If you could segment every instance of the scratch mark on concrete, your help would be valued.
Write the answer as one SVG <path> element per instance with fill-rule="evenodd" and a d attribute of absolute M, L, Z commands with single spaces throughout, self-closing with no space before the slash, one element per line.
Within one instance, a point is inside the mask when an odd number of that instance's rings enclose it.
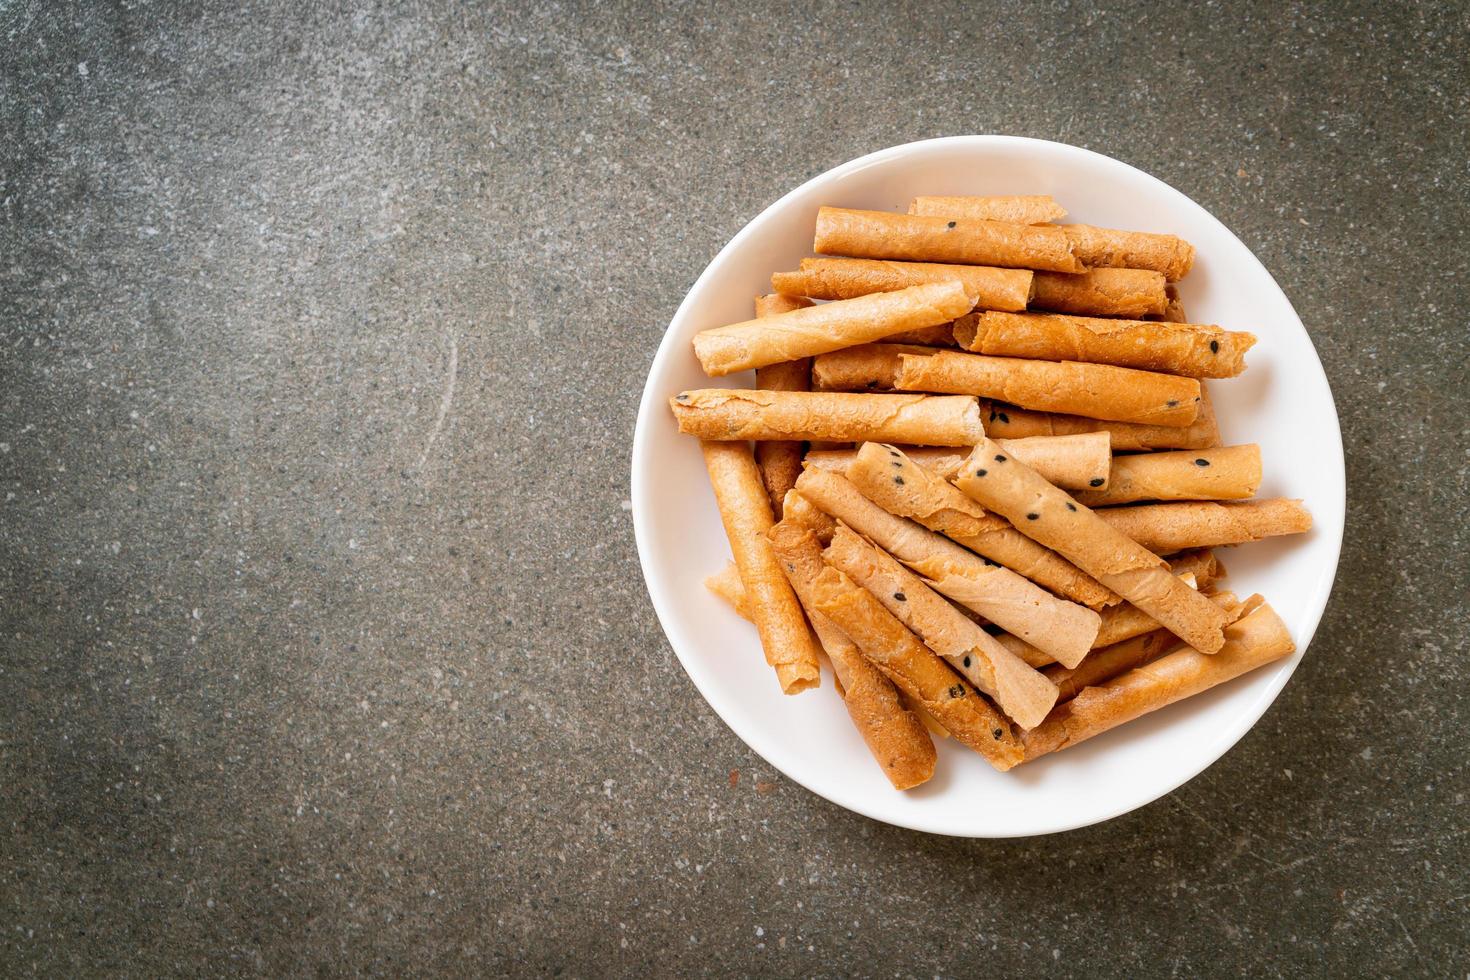
<path fill-rule="evenodd" d="M 457 380 L 457 363 L 458 357 L 457 338 L 451 333 L 449 337 L 450 348 L 445 380 L 435 420 L 415 467 L 417 471 L 422 472 L 430 452 L 445 422 L 453 402 Z"/>

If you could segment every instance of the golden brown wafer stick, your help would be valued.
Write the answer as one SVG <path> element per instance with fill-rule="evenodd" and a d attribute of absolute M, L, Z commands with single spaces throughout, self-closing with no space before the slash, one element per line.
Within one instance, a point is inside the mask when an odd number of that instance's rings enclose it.
<path fill-rule="evenodd" d="M 1194 422 L 1184 428 L 1099 420 L 1072 415 L 1030 411 L 996 402 L 982 401 L 987 431 L 994 438 L 1012 438 L 1100 431 L 1109 432 L 1114 452 L 1144 450 L 1209 448 L 1220 444 L 1218 426 L 1205 386 L 1201 384 L 1199 413 Z"/>
<path fill-rule="evenodd" d="M 810 608 L 830 619 L 889 680 L 915 700 L 960 742 L 980 753 L 997 769 L 1006 770 L 1020 759 L 1020 747 L 1010 723 L 969 684 L 932 651 L 927 648 L 870 594 L 837 569 L 827 565 L 809 582 Z M 794 536 L 779 531 L 776 546 L 785 556 L 799 547 L 809 551 L 814 540 L 809 533 L 795 528 L 795 534 L 805 536 L 788 544 L 785 538 Z"/>
<path fill-rule="evenodd" d="M 719 376 L 877 340 L 890 335 L 949 323 L 972 307 L 974 297 L 956 280 L 946 280 L 814 306 L 809 306 L 697 333 L 692 345 L 706 373 Z"/>
<path fill-rule="evenodd" d="M 1095 609 L 1119 600 L 1117 596 L 1084 572 L 1013 528 L 1003 517 L 989 513 L 939 475 L 917 464 L 911 457 L 892 446 L 868 442 L 853 454 L 843 474 L 859 491 L 891 514 L 906 518 L 1032 580 L 1055 593 Z"/>
<path fill-rule="evenodd" d="M 1271 498 L 1223 503 L 1200 502 L 1150 504 L 1128 507 L 1100 509 L 1097 514 L 1112 527 L 1157 554 L 1166 554 L 1185 549 L 1236 544 L 1259 540 L 1267 537 L 1307 532 L 1312 526 L 1312 517 L 1300 500 Z"/>
<path fill-rule="evenodd" d="M 870 544 L 841 524 L 822 557 L 874 595 L 888 611 L 983 693 L 994 699 L 1002 711 L 1024 729 L 1039 724 L 1056 701 L 1057 689 L 1048 679 L 1004 648 L 990 635 L 893 558 Z"/>
<path fill-rule="evenodd" d="M 922 196 L 913 198 L 908 210 L 909 214 L 951 217 L 961 217 L 1035 225 L 1050 223 L 1065 217 L 1067 213 L 1050 195 L 1009 195 L 1005 196 Z"/>
<path fill-rule="evenodd" d="M 1066 668 L 1059 664 L 1050 665 L 1042 672 L 1059 690 L 1058 700 L 1069 700 L 1086 687 L 1098 685 L 1126 671 L 1150 661 L 1178 646 L 1179 641 L 1166 630 L 1158 629 L 1091 652 L 1076 668 Z M 1213 593 L 1209 598 L 1226 611 L 1228 623 L 1241 616 L 1243 608 L 1232 592 Z"/>
<path fill-rule="evenodd" d="M 1163 559 L 1141 547 L 1025 465 L 1007 455 L 990 439 L 977 445 L 969 461 L 953 481 L 965 494 L 1009 520 L 1017 529 L 1060 554 L 1107 587 L 1153 616 L 1160 624 L 1196 648 L 1208 653 L 1220 649 L 1223 618 L 1220 609 L 1174 575 Z M 810 473 L 805 471 L 797 484 Z"/>
<path fill-rule="evenodd" d="M 782 518 L 785 522 L 805 528 L 813 532 L 824 546 L 830 541 L 836 528 L 836 522 L 834 518 L 818 509 L 793 489 L 786 496 L 783 501 Z"/>
<path fill-rule="evenodd" d="M 894 394 L 860 394 L 817 392 L 778 392 L 741 389 L 702 389 L 682 392 L 669 401 L 681 432 L 709 440 L 804 440 L 846 442 L 876 440 L 943 446 L 972 445 L 984 432 L 975 398 Z"/>
<path fill-rule="evenodd" d="M 801 467 L 801 461 L 805 448 L 801 441 L 763 441 L 755 446 L 755 458 L 774 511 L 778 511 L 785 493 L 792 487 Z M 765 366 L 756 370 L 756 387 L 763 390 L 806 391 L 810 389 L 811 375 L 811 361 L 809 357 Z M 811 306 L 810 300 L 795 296 L 775 294 L 755 298 L 755 315 L 761 318 Z"/>
<path fill-rule="evenodd" d="M 1101 364 L 996 357 L 938 350 L 928 354 L 900 353 L 900 368 L 894 384 L 898 390 L 966 394 L 1001 400 L 1021 407 L 1118 421 L 1184 427 L 1196 420 L 1201 388 L 1196 379 Z"/>
<path fill-rule="evenodd" d="M 858 648 L 839 627 L 814 607 L 814 582 L 825 569 L 817 540 L 810 530 L 782 521 L 769 534 L 773 550 L 794 591 L 798 594 L 832 666 L 838 689 L 853 722 L 873 756 L 896 789 L 905 790 L 931 779 L 937 755 L 922 719 L 905 707 L 893 682 L 863 656 Z"/>
<path fill-rule="evenodd" d="M 824 354 L 812 360 L 812 387 L 819 391 L 858 391 L 891 390 L 895 385 L 901 365 L 900 356 L 905 353 L 924 354 L 934 353 L 932 348 L 909 344 L 886 342 L 860 345 Z"/>
<path fill-rule="evenodd" d="M 1244 355 L 1257 339 L 1250 333 L 1226 331 L 1212 325 L 1186 324 L 1035 313 L 1019 314 L 988 312 L 960 317 L 953 330 L 957 344 L 965 350 L 990 355 L 1107 364 L 1198 378 L 1235 377 L 1245 369 Z"/>
<path fill-rule="evenodd" d="M 1028 226 L 1010 223 L 961 218 L 957 219 L 824 207 L 818 211 L 814 249 L 815 253 L 870 258 L 1024 268 L 1074 273 L 1083 271 L 1085 266 L 1072 255 L 1070 239 L 1059 228 Z"/>
<path fill-rule="evenodd" d="M 1219 652 L 1208 656 L 1184 645 L 1150 664 L 1133 669 L 1097 687 L 1084 688 L 1076 697 L 1057 706 L 1045 722 L 1024 736 L 1027 761 L 1078 743 L 1131 720 L 1235 678 L 1293 652 L 1296 648 L 1282 620 L 1268 604 L 1263 604 L 1225 629 L 1225 642 Z"/>
<path fill-rule="evenodd" d="M 1076 256 L 1088 267 L 1111 267 L 1155 270 L 1173 282 L 1182 279 L 1192 266 L 1196 251 L 1190 243 L 1173 235 L 1148 233 L 1102 228 L 1081 224 L 1057 226 L 1072 244 Z"/>
<path fill-rule="evenodd" d="M 955 472 L 967 459 L 972 447 L 919 447 L 896 445 L 894 447 L 927 470 L 942 478 L 946 478 Z M 842 473 L 857 456 L 860 447 L 809 452 L 803 461 L 804 467 L 815 468 Z"/>
<path fill-rule="evenodd" d="M 1106 488 L 1076 493 L 1076 499 L 1092 509 L 1144 500 L 1232 500 L 1249 498 L 1256 492 L 1262 478 L 1261 455 L 1257 444 L 1209 449 L 1153 453 L 1118 457 L 1113 460 L 1110 483 Z"/>
<path fill-rule="evenodd" d="M 1166 630 L 1158 629 L 1092 652 L 1075 668 L 1066 668 L 1058 664 L 1050 664 L 1041 672 L 1057 686 L 1059 702 L 1071 699 L 1085 687 L 1100 684 L 1126 671 L 1142 665 L 1177 647 L 1180 641 Z"/>
<path fill-rule="evenodd" d="M 1166 280 L 1162 274 L 1151 270 L 1099 268 L 1075 275 L 1045 272 L 1035 273 L 1031 307 L 1068 314 L 1124 316 L 1162 315 L 1167 308 Z"/>
<path fill-rule="evenodd" d="M 896 345 L 913 345 L 926 348 L 933 347 L 954 348 L 953 323 L 945 323 L 931 327 L 895 334 L 884 339 L 884 342 Z"/>
<path fill-rule="evenodd" d="M 1112 463 L 1108 435 L 1105 431 L 1064 436 L 1042 436 L 1019 439 L 996 439 L 1003 448 L 1058 486 L 1080 489 L 1107 485 Z M 968 458 L 970 448 L 918 447 L 895 445 L 896 449 L 937 476 L 948 480 Z M 837 450 L 817 450 L 809 452 L 804 459 L 804 465 L 842 473 L 857 455 L 858 448 Z"/>
<path fill-rule="evenodd" d="M 957 281 L 949 280 L 803 308 L 702 331 L 693 338 L 694 351 L 705 371 L 712 376 L 721 376 L 881 339 L 892 334 L 949 322 L 973 308 L 975 298 Z"/>
<path fill-rule="evenodd" d="M 1011 570 L 992 563 L 912 521 L 894 516 L 864 496 L 844 476 L 819 470 L 806 470 L 798 480 L 797 491 L 814 505 L 869 538 L 920 575 L 929 586 L 1050 653 L 1063 663 L 1077 663 L 1090 648 L 1100 620 L 1091 609 L 1057 598 Z"/>
<path fill-rule="evenodd" d="M 1094 650 L 1161 628 L 1159 623 L 1141 609 L 1129 603 L 1124 603 L 1100 611 L 1101 621 L 1098 637 L 1094 643 Z M 1204 591 L 1225 576 L 1224 567 L 1209 550 L 1187 551 L 1168 560 L 1174 574 Z M 1030 664 L 1033 659 L 1023 656 Z"/>
<path fill-rule="evenodd" d="M 995 440 L 1004 450 L 1042 475 L 1050 482 L 1065 488 L 1108 486 L 1113 463 L 1110 435 L 1104 431 L 1060 436 Z"/>
<path fill-rule="evenodd" d="M 1162 628 L 1157 622 L 1130 604 L 1123 603 L 1100 610 L 1102 622 L 1099 635 L 1112 623 L 1128 627 L 1117 638 L 1118 642 Z M 1054 658 L 1013 635 L 1001 632 L 995 635 L 999 642 L 1025 663 L 1038 669 L 1055 664 Z M 1192 574 L 1180 574 L 1180 578 L 1193 589 L 1199 587 L 1195 578 Z M 1113 644 L 1095 641 L 1092 650 L 1088 655 Z"/>
<path fill-rule="evenodd" d="M 972 265 L 842 258 L 808 258 L 802 260 L 800 270 L 772 275 L 772 287 L 775 291 L 827 300 L 847 299 L 879 292 L 896 290 L 922 283 L 958 279 L 977 299 L 977 306 L 982 309 L 1025 310 L 1031 294 L 1032 271 Z"/>
<path fill-rule="evenodd" d="M 745 443 L 702 442 L 701 446 L 720 514 L 747 595 L 746 604 L 759 633 L 767 662 L 775 669 L 783 693 L 795 694 L 820 685 L 816 643 L 788 582 L 779 567 L 766 536 L 774 522 L 768 500 L 750 449 Z"/>
<path fill-rule="evenodd" d="M 1098 635 L 1092 646 L 1095 651 L 1161 628 L 1159 623 L 1137 607 L 1125 602 L 1099 610 L 1101 622 Z M 1189 585 L 1202 591 L 1209 589 L 1225 575 L 1224 567 L 1210 551 L 1203 549 L 1184 553 L 1173 558 L 1169 562 L 1171 570 Z M 1017 637 L 1002 633 L 996 637 L 1009 650 L 1029 665 L 1037 668 L 1054 662 L 1054 658 Z"/>

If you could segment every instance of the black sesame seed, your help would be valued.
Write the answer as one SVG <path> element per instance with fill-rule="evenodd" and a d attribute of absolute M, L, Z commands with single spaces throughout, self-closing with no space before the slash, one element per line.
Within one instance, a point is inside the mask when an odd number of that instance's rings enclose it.
<path fill-rule="evenodd" d="M 949 696 L 956 699 L 965 697 L 965 691 L 963 685 L 958 685 L 958 684 L 951 687 L 948 691 Z"/>
<path fill-rule="evenodd" d="M 1219 349 L 1219 344 L 1217 340 L 1212 340 L 1209 345 L 1212 353 L 1218 353 Z"/>
<path fill-rule="evenodd" d="M 1010 421 L 1007 414 L 1004 412 L 999 413 L 999 418 L 1002 423 L 1009 424 Z"/>
<path fill-rule="evenodd" d="M 996 462 L 1002 462 L 1002 463 L 1006 461 L 1006 456 L 999 454 L 995 454 L 994 458 Z"/>
<path fill-rule="evenodd" d="M 902 592 L 896 592 L 892 596 L 898 601 L 906 601 L 906 595 Z"/>
<path fill-rule="evenodd" d="M 896 450 L 890 449 L 890 455 L 895 458 L 900 457 L 900 453 Z"/>
<path fill-rule="evenodd" d="M 988 471 L 985 469 L 979 469 L 975 471 L 977 477 L 985 477 Z"/>
<path fill-rule="evenodd" d="M 1038 520 L 1040 515 L 1036 513 L 1028 513 L 1026 516 L 1028 520 Z"/>
<path fill-rule="evenodd" d="M 676 400 L 683 401 L 687 401 L 690 397 L 689 393 L 685 392 L 677 395 Z"/>
<path fill-rule="evenodd" d="M 1211 464 L 1207 459 L 1203 458 L 1198 458 L 1194 461 L 1196 466 L 1203 467 L 1207 467 Z"/>
<path fill-rule="evenodd" d="M 1177 400 L 1171 400 L 1173 399 L 1167 401 L 1166 405 L 1171 408 L 1177 406 L 1178 404 Z"/>
<path fill-rule="evenodd" d="M 971 667 L 971 657 L 968 655 L 966 655 L 963 660 L 963 667 L 967 668 Z"/>
<path fill-rule="evenodd" d="M 1067 502 L 1066 506 L 1069 511 L 1075 512 L 1077 509 L 1075 505 L 1071 502 Z"/>
<path fill-rule="evenodd" d="M 904 485 L 905 482 L 901 476 L 894 476 L 894 482 L 899 485 Z"/>
<path fill-rule="evenodd" d="M 994 729 L 992 733 L 995 740 L 1000 740 L 1003 735 L 1003 730 L 998 728 Z"/>
<path fill-rule="evenodd" d="M 956 221 L 949 221 L 946 226 L 950 229 L 956 228 Z"/>
<path fill-rule="evenodd" d="M 902 461 L 892 461 L 891 465 L 896 468 L 902 469 Z"/>
<path fill-rule="evenodd" d="M 1094 488 L 1099 487 L 1103 485 L 1105 481 L 1103 478 L 1094 478 L 1089 481 L 1089 485 Z"/>

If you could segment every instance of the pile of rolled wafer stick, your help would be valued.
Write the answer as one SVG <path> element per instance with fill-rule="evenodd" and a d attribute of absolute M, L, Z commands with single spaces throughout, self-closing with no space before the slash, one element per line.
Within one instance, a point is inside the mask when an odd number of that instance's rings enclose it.
<path fill-rule="evenodd" d="M 1175 286 L 1194 263 L 1194 247 L 1172 235 L 1059 223 L 1067 213 L 1050 197 L 916 197 L 906 214 L 821 207 L 816 219 L 814 257 L 771 277 L 772 293 L 755 299 L 755 319 L 697 333 L 692 346 L 706 373 L 718 377 L 755 369 L 756 388 L 685 390 L 669 400 L 680 430 L 699 439 L 735 562 L 705 583 L 754 624 L 783 693 L 818 688 L 824 655 L 854 724 L 893 787 L 907 789 L 928 781 L 937 763 L 933 737 L 952 737 L 1001 770 L 1063 749 L 1288 655 L 1295 647 L 1279 615 L 1258 595 L 1242 598 L 1220 588 L 1224 570 L 1211 549 L 1309 530 L 1312 518 L 1297 499 L 1253 499 L 1263 472 L 1258 445 L 1223 446 L 1204 381 L 1239 376 L 1255 336 L 1188 321 Z"/>

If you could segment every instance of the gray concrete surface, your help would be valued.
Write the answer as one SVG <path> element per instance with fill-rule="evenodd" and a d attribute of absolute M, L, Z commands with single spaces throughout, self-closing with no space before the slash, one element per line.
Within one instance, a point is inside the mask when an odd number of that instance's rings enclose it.
<path fill-rule="evenodd" d="M 878 975 L 1465 975 L 1470 888 L 1466 810 L 1467 210 L 1470 20 L 1463 5 L 925 5 L 505 4 L 85 3 L 9 0 L 0 11 L 0 974 L 455 973 Z M 1351 509 L 1341 576 L 1310 658 L 1260 725 L 1218 765 L 1164 800 L 1099 828 L 1033 841 L 967 842 L 896 831 L 835 808 L 778 777 L 727 730 L 694 692 L 660 633 L 640 579 L 626 504 L 635 402 L 662 328 L 695 275 L 742 223 L 798 181 L 862 152 L 917 138 L 970 131 L 1034 135 L 1091 146 L 1162 176 L 1223 218 L 1274 272 L 1314 334 L 1338 399 L 1349 458 Z"/>

